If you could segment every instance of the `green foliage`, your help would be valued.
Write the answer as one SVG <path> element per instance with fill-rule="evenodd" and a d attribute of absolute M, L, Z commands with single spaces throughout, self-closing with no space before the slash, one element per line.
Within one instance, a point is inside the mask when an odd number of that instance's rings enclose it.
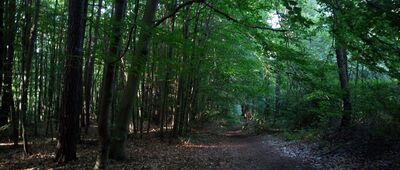
<path fill-rule="evenodd" d="M 229 127 L 239 124 L 241 120 L 241 117 L 237 115 L 229 114 L 226 115 L 220 118 L 221 122 L 220 123 L 222 126 Z"/>
<path fill-rule="evenodd" d="M 269 130 L 269 125 L 266 119 L 266 115 L 257 112 L 252 114 L 250 125 L 250 128 L 254 129 L 254 130 L 256 134 L 260 134 L 265 132 Z"/>
<path fill-rule="evenodd" d="M 399 126 L 400 118 L 399 114 L 400 108 L 400 103 L 399 86 L 397 82 L 387 81 L 370 81 L 366 82 L 354 89 L 355 96 L 353 96 L 354 106 L 356 111 L 354 115 L 357 122 L 368 128 L 373 136 L 383 137 L 390 138 L 397 138 L 400 133 Z"/>
<path fill-rule="evenodd" d="M 400 108 L 400 60 L 399 1 L 305 0 L 208 0 L 209 7 L 203 3 L 195 3 L 188 7 L 181 8 L 177 13 L 156 28 L 147 30 L 152 32 L 145 58 L 135 58 L 134 50 L 138 50 L 138 38 L 145 33 L 139 31 L 143 26 L 144 1 L 140 1 L 139 16 L 134 16 L 134 1 L 128 1 L 126 19 L 122 24 L 122 47 L 128 49 L 118 66 L 114 110 L 121 103 L 118 98 L 122 96 L 127 74 L 131 71 L 138 72 L 144 77 L 137 83 L 144 86 L 138 88 L 139 105 L 147 104 L 155 108 L 148 109 L 158 113 L 161 100 L 166 100 L 167 110 L 175 113 L 178 107 L 178 100 L 181 87 L 185 86 L 183 100 L 190 109 L 196 108 L 196 121 L 201 123 L 214 121 L 225 127 L 240 123 L 241 117 L 233 111 L 237 106 L 248 105 L 253 115 L 251 125 L 258 133 L 273 129 L 285 129 L 284 136 L 290 139 L 311 139 L 321 133 L 338 129 L 342 115 L 342 98 L 334 49 L 337 42 L 349 52 L 348 56 L 353 125 L 366 126 L 373 135 L 386 137 L 399 136 Z M 43 121 L 57 116 L 62 95 L 66 36 L 60 33 L 66 32 L 67 24 L 67 5 L 65 1 L 43 1 L 40 15 L 34 61 L 32 68 L 32 82 L 37 82 L 29 86 L 29 113 L 26 118 L 30 124 L 38 116 Z M 112 32 L 113 1 L 104 0 L 98 22 L 96 16 L 98 1 L 90 2 L 87 19 L 84 46 L 84 65 L 81 69 L 86 69 L 86 63 L 91 56 L 95 57 L 93 83 L 92 105 L 96 105 L 100 99 L 103 61 L 115 54 L 108 54 Z M 23 28 L 17 28 L 15 50 L 13 83 L 14 98 L 19 99 L 20 91 L 21 71 L 23 51 L 20 42 L 23 38 Z M 156 12 L 156 20 L 170 13 L 172 1 L 162 0 Z M 17 25 L 24 26 L 23 6 L 18 6 Z M 39 98 L 36 92 L 44 94 L 43 112 L 36 113 Z M 166 99 L 161 99 L 161 93 L 164 83 L 168 86 Z M 43 80 L 43 89 L 38 89 L 38 80 Z M 97 106 L 94 106 L 92 112 L 97 112 Z M 43 62 L 37 59 L 43 55 Z M 39 76 L 40 68 L 44 74 Z M 137 26 L 135 32 L 131 26 Z M 145 91 L 149 94 L 143 98 Z M 185 1 L 177 1 L 179 5 Z M 98 41 L 94 47 L 94 39 Z M 129 36 L 131 31 L 135 34 Z"/>

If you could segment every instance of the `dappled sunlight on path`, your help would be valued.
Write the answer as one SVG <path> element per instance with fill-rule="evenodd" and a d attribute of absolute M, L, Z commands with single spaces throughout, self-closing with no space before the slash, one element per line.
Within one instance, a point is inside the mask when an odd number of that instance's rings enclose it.
<path fill-rule="evenodd" d="M 270 144 L 268 136 L 259 136 L 243 133 L 239 127 L 239 129 L 216 133 L 212 133 L 203 131 L 187 137 L 173 142 L 166 140 L 164 143 L 154 136 L 146 136 L 142 139 L 129 137 L 127 148 L 129 159 L 123 162 L 119 162 L 111 160 L 108 168 L 113 169 L 200 169 L 293 169 L 313 169 L 307 164 L 305 164 L 300 160 L 283 156 L 277 147 Z M 31 168 L 46 169 L 50 168 L 63 169 L 91 169 L 94 164 L 98 146 L 95 140 L 92 142 L 84 142 L 78 146 L 78 160 L 66 165 L 58 165 L 53 161 L 54 153 L 54 143 L 38 143 L 34 145 L 35 154 L 27 157 L 21 157 L 22 153 L 21 150 L 17 150 L 10 155 L 0 154 L 0 169 L 27 169 Z"/>

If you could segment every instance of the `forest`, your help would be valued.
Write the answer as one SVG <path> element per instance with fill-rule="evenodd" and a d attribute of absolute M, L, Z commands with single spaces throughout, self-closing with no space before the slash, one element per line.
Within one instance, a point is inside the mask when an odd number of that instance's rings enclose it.
<path fill-rule="evenodd" d="M 400 0 L 0 0 L 0 169 L 375 169 L 400 169 Z"/>

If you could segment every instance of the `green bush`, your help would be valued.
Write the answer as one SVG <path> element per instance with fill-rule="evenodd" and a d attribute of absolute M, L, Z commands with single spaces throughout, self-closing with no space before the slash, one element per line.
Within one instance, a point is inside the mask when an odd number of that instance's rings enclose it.
<path fill-rule="evenodd" d="M 394 82 L 381 82 L 371 81 L 353 89 L 354 93 L 352 100 L 353 100 L 354 116 L 355 123 L 362 125 L 367 127 L 370 133 L 374 137 L 378 137 L 391 138 L 400 136 L 400 100 L 399 85 Z"/>

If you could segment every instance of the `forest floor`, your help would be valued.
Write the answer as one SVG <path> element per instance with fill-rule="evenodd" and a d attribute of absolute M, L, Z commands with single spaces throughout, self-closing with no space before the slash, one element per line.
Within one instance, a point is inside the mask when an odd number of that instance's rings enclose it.
<path fill-rule="evenodd" d="M 127 150 L 130 159 L 123 162 L 110 161 L 109 168 L 114 169 L 186 169 L 190 170 L 195 169 L 260 169 L 349 169 L 366 167 L 365 165 L 355 164 L 351 158 L 340 156 L 327 156 L 321 157 L 314 151 L 318 149 L 316 144 L 300 141 L 287 141 L 277 137 L 268 134 L 256 135 L 248 130 L 243 130 L 239 127 L 227 129 L 207 129 L 196 131 L 191 136 L 172 141 L 167 139 L 161 142 L 154 134 L 144 135 L 142 140 L 130 135 Z M 52 161 L 54 156 L 55 142 L 47 141 L 37 141 L 32 144 L 33 155 L 25 157 L 22 152 L 22 148 L 5 150 L 0 147 L 0 169 L 90 169 L 94 166 L 98 148 L 96 140 L 85 138 L 82 144 L 78 145 L 78 160 L 72 162 L 66 165 L 61 166 Z"/>

